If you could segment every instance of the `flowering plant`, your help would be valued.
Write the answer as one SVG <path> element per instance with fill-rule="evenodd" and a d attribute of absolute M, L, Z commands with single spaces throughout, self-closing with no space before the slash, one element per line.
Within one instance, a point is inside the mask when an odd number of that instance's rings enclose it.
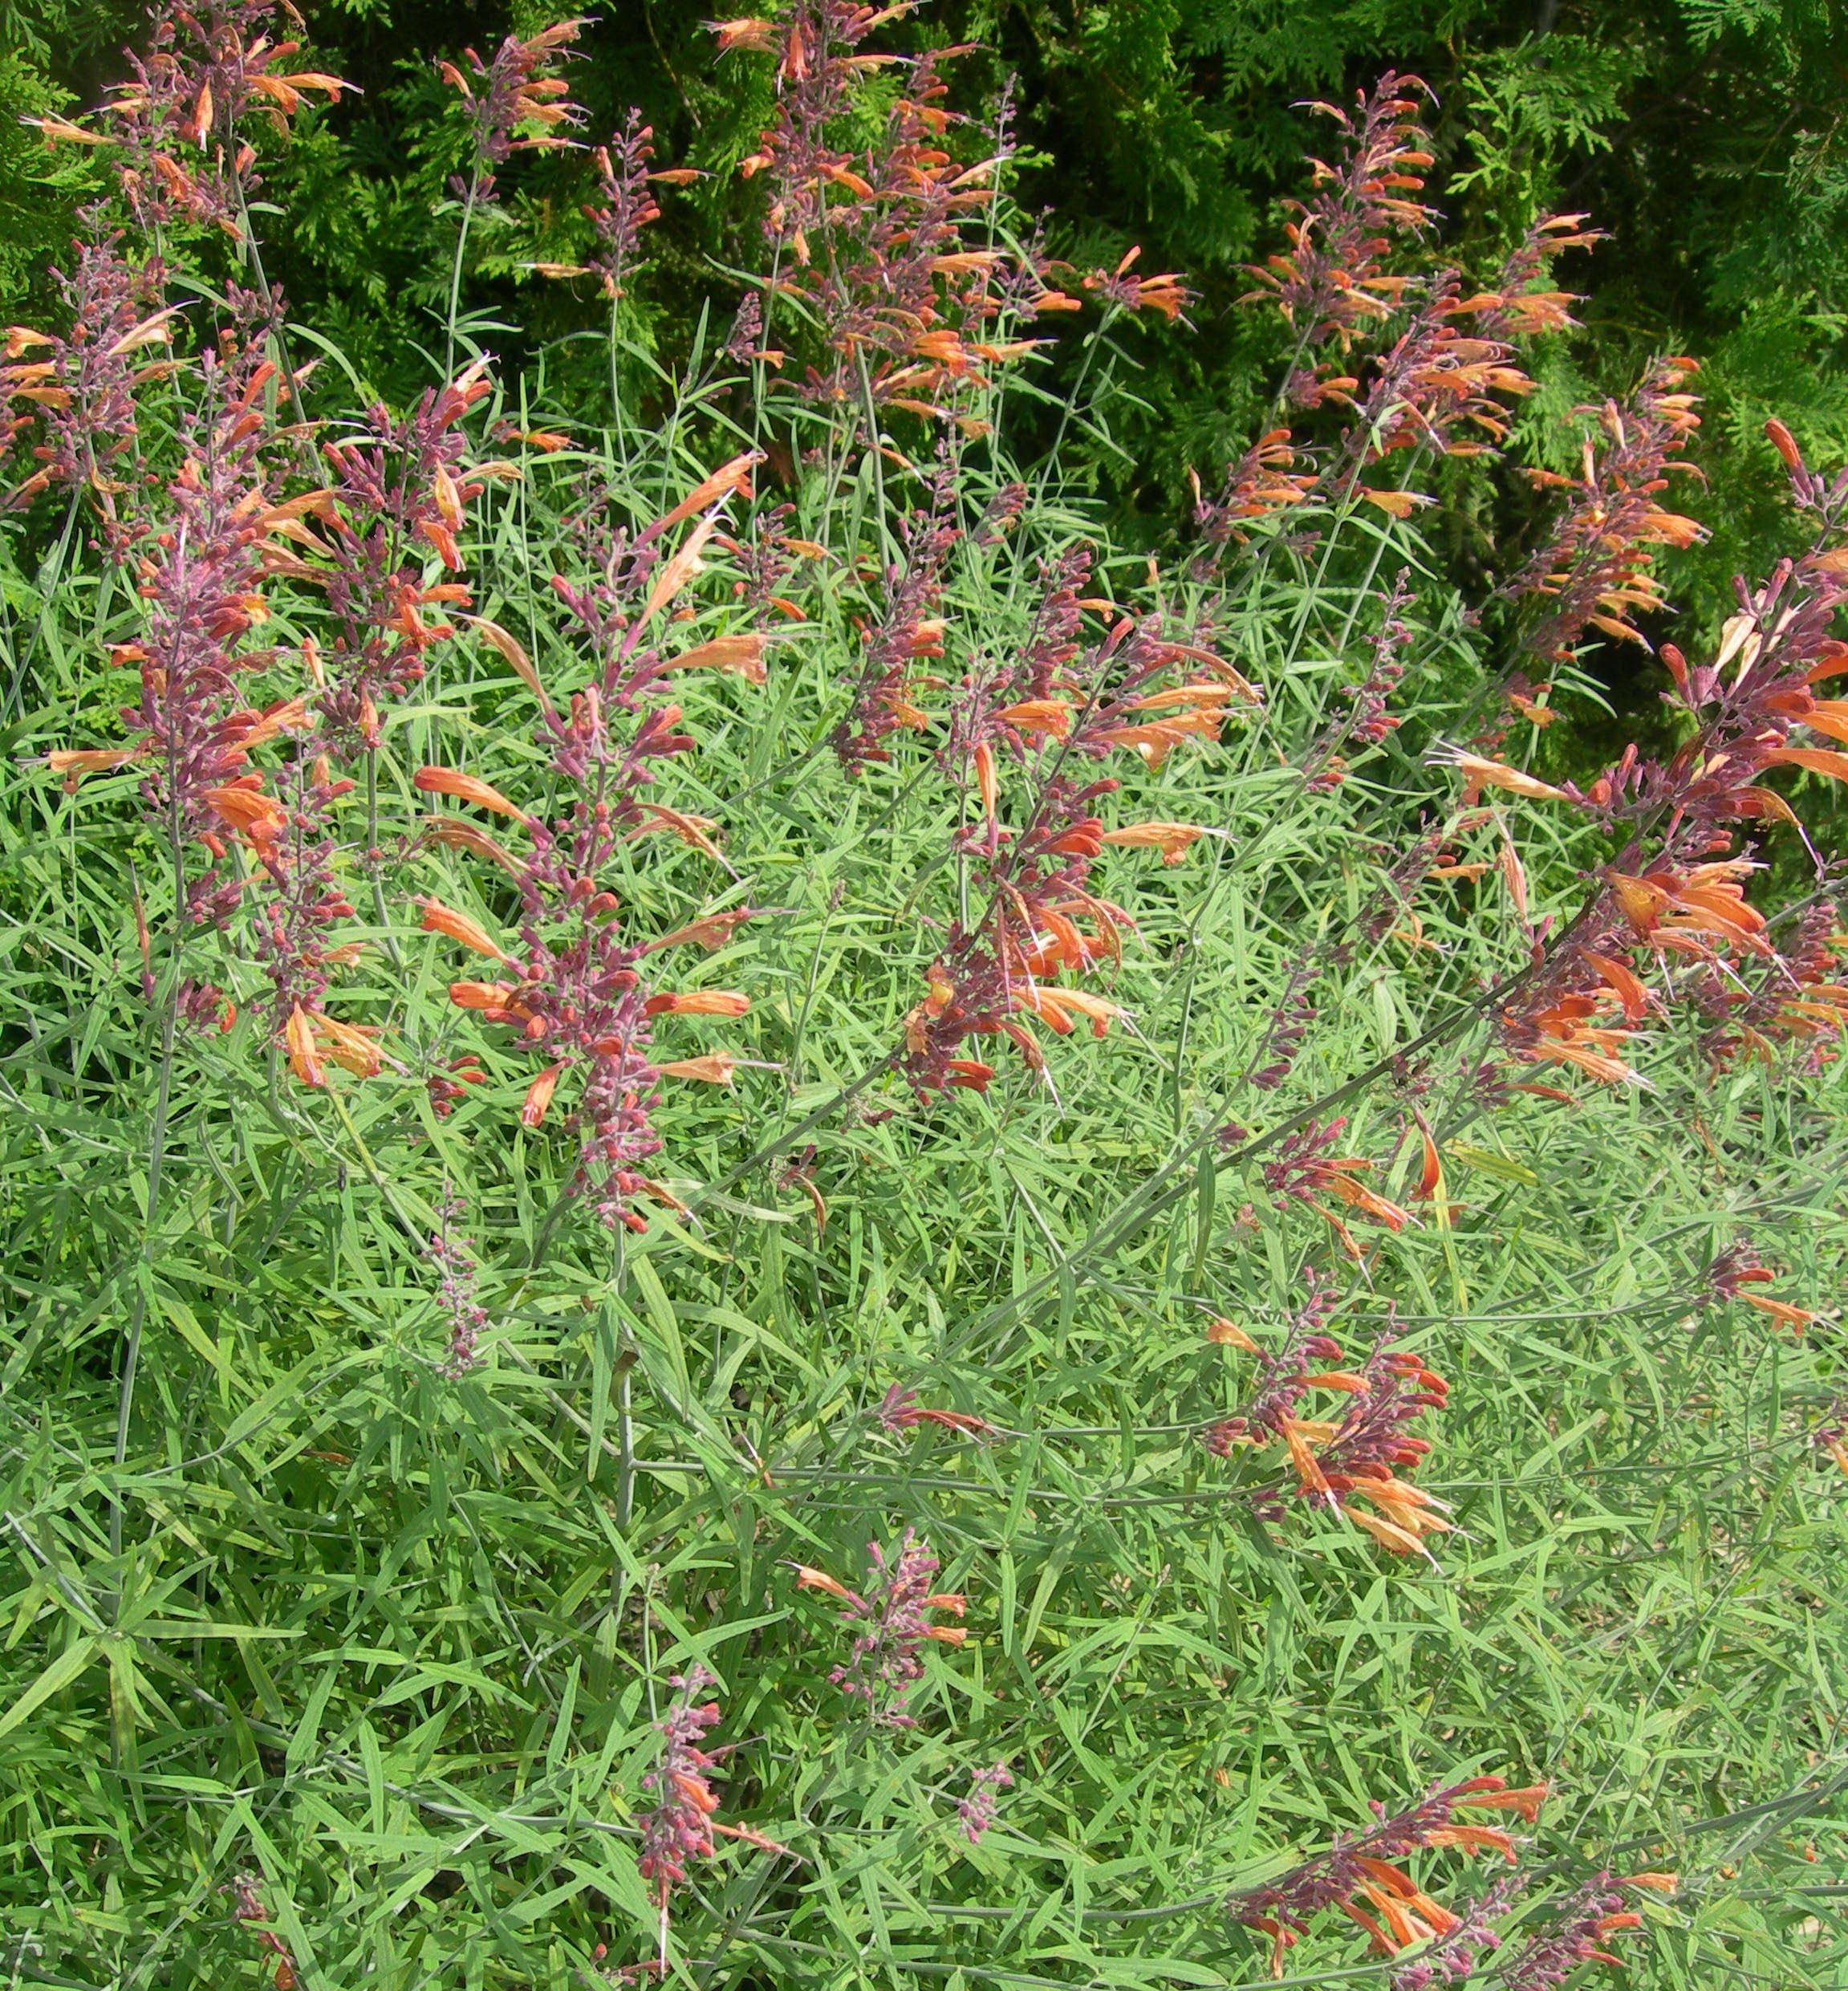
<path fill-rule="evenodd" d="M 1830 1557 L 1842 1495 L 1839 865 L 1817 798 L 1845 776 L 1848 481 L 1775 421 L 1792 550 L 1711 636 L 1666 634 L 1673 556 L 1696 530 L 1666 494 L 1701 453 L 1690 364 L 1659 360 L 1628 403 L 1585 410 L 1554 516 L 1487 577 L 1446 562 L 1436 496 L 1517 471 L 1539 342 L 1575 336 L 1564 270 L 1595 239 L 1584 217 L 1544 216 L 1479 280 L 1444 252 L 1429 92 L 1396 74 L 1331 113 L 1336 140 L 1259 285 L 1297 348 L 1253 436 L 1201 472 L 1179 537 L 1115 546 L 1072 471 L 1066 428 L 1108 437 L 1127 335 L 1186 337 L 1189 286 L 1020 211 L 1014 106 L 904 8 L 814 0 L 716 24 L 713 61 L 762 108 L 740 162 L 752 254 L 725 274 L 712 331 L 637 396 L 624 330 L 647 306 L 668 190 L 691 186 L 664 120 L 589 123 L 595 23 L 561 19 L 445 61 L 457 242 L 427 381 L 399 403 L 367 392 L 263 276 L 251 119 L 343 95 L 260 2 L 161 14 L 126 92 L 55 135 L 115 163 L 47 323 L 6 331 L 0 678 L 14 689 L 0 953 L 13 1054 L 0 1094 L 7 1644 L 0 1657 L 0 1900 L 17 1970 L 74 1981 L 532 1982 L 1243 1981 L 1259 1953 L 1292 1979 L 1548 1986 L 1619 1956 L 1639 1985 L 1737 1974 L 1821 1985 L 1809 1868 L 1848 1778 L 1826 1686 L 1848 1656 Z M 572 186 L 587 261 L 550 270 L 564 344 L 487 351 L 461 305 L 469 228 L 526 197 L 537 155 Z M 1570 746 L 1599 644 L 1654 646 L 1663 726 L 1608 754 Z M 1091 385 L 1039 429 L 1050 340 Z"/>

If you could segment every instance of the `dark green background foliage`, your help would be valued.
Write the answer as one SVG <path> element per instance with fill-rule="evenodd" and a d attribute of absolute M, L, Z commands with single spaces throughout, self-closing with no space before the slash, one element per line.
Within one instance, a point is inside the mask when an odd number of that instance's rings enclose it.
<path fill-rule="evenodd" d="M 1838 453 L 1848 428 L 1842 339 L 1848 296 L 1848 87 L 1838 8 L 1826 0 L 1677 0 L 1517 6 L 1476 0 L 948 0 L 923 12 L 912 37 L 984 45 L 961 69 L 962 106 L 978 111 L 1009 72 L 1018 77 L 1026 205 L 1050 210 L 1051 246 L 1082 262 L 1103 262 L 1141 242 L 1145 266 L 1180 269 L 1200 290 L 1193 336 L 1132 333 L 1139 405 L 1119 406 L 1111 441 L 1094 437 L 1092 472 L 1120 514 L 1151 534 L 1179 511 L 1190 465 L 1206 477 L 1246 441 L 1271 388 L 1277 339 L 1268 315 L 1239 308 L 1246 266 L 1275 246 L 1278 197 L 1298 188 L 1319 128 L 1299 101 L 1348 92 L 1395 65 L 1432 83 L 1447 252 L 1480 272 L 1548 205 L 1587 209 L 1612 239 L 1566 273 L 1586 295 L 1586 336 L 1545 355 L 1523 453 L 1545 459 L 1574 403 L 1626 389 L 1652 351 L 1688 351 L 1704 363 L 1708 487 L 1692 506 L 1715 530 L 1708 546 L 1675 562 L 1676 595 L 1704 627 L 1728 611 L 1730 575 L 1767 564 L 1781 477 L 1761 429 L 1775 412 L 1820 458 Z M 315 47 L 365 94 L 307 119 L 269 185 L 290 220 L 272 254 L 295 306 L 388 392 L 422 385 L 430 327 L 445 298 L 453 221 L 436 214 L 448 173 L 431 59 L 550 18 L 545 10 L 433 0 L 338 0 L 307 10 Z M 589 35 L 573 83 L 601 136 L 632 102 L 654 122 L 661 161 L 707 168 L 714 178 L 668 199 L 632 325 L 663 350 L 684 347 L 721 266 L 751 267 L 757 248 L 753 201 L 731 170 L 756 137 L 770 84 L 762 63 L 715 61 L 701 6 L 664 0 L 613 0 Z M 504 210 L 474 230 L 469 297 L 486 313 L 481 334 L 505 356 L 601 314 L 520 268 L 583 247 L 578 160 L 521 162 L 503 177 Z M 1 108 L 93 103 L 136 30 L 136 9 L 118 0 L 8 0 L 0 19 Z M 15 319 L 66 229 L 80 172 L 48 171 L 8 116 L 0 128 L 0 311 Z M 1493 569 L 1522 509 L 1513 493 L 1502 514 L 1479 500 L 1448 521 L 1453 558 Z M 601 359 L 586 360 L 586 404 L 603 380 Z M 1628 703 L 1632 658 L 1608 662 Z"/>

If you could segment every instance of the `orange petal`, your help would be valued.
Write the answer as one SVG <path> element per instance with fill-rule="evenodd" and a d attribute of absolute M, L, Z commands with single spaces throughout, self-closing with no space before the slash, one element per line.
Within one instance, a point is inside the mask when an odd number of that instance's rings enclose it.
<path fill-rule="evenodd" d="M 644 1009 L 649 1016 L 666 1014 L 717 1015 L 732 1017 L 742 1016 L 750 1007 L 750 998 L 738 993 L 723 990 L 701 990 L 677 993 L 659 993 L 648 998 Z"/>
<path fill-rule="evenodd" d="M 479 953 L 506 963 L 513 959 L 476 920 L 432 897 L 420 901 L 423 909 L 420 928 L 424 932 L 440 933 Z"/>
<path fill-rule="evenodd" d="M 1230 1320 L 1223 1317 L 1216 1317 L 1208 1324 L 1205 1335 L 1209 1344 L 1233 1346 L 1253 1355 L 1261 1352 L 1258 1344 L 1244 1331 Z"/>
<path fill-rule="evenodd" d="M 325 1085 L 325 1073 L 317 1055 L 309 1019 L 299 1003 L 293 1007 L 285 1029 L 285 1042 L 290 1068 L 299 1082 L 317 1088 Z"/>
<path fill-rule="evenodd" d="M 533 819 L 491 785 L 465 773 L 428 765 L 419 770 L 413 778 L 413 785 L 420 792 L 448 795 L 530 824 Z"/>
<path fill-rule="evenodd" d="M 531 1082 L 526 1094 L 520 1115 L 522 1123 L 529 1128 L 538 1127 L 544 1118 L 565 1066 L 562 1062 L 539 1073 Z"/>
<path fill-rule="evenodd" d="M 737 1061 L 728 1053 L 721 1052 L 660 1064 L 656 1068 L 660 1075 L 725 1086 L 733 1084 Z"/>
<path fill-rule="evenodd" d="M 761 635 L 738 634 L 715 638 L 664 662 L 662 668 L 668 672 L 707 668 L 742 676 L 756 685 L 766 682 Z"/>
<path fill-rule="evenodd" d="M 842 1600 L 850 1599 L 852 1595 L 847 1587 L 831 1575 L 821 1570 L 798 1563 L 792 1566 L 796 1569 L 798 1588 L 818 1590 Z"/>

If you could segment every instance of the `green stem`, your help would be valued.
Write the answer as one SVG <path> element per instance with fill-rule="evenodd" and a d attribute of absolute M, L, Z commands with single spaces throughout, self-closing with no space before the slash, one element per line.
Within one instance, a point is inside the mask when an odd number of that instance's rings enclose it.
<path fill-rule="evenodd" d="M 377 750 L 368 746 L 364 757 L 367 820 L 364 863 L 371 880 L 374 911 L 387 955 L 394 967 L 402 966 L 402 957 L 390 924 L 379 863 L 378 832 Z"/>
<path fill-rule="evenodd" d="M 457 322 L 466 246 L 473 215 L 480 191 L 481 178 L 478 169 L 472 177 L 462 207 L 451 271 L 446 314 L 444 376 L 446 381 L 453 375 Z"/>
<path fill-rule="evenodd" d="M 287 388 L 292 426 L 300 425 L 303 420 L 301 395 L 284 333 L 276 312 L 274 295 L 266 277 L 259 247 L 250 217 L 241 177 L 234 173 L 233 181 L 238 205 L 241 246 L 271 328 L 278 365 Z M 311 456 L 312 445 L 304 441 L 303 446 Z"/>
<path fill-rule="evenodd" d="M 180 823 L 174 743 L 169 742 L 169 806 L 167 823 L 174 880 L 173 928 L 174 949 L 164 1010 L 155 1111 L 150 1140 L 150 1156 L 140 1273 L 132 1306 L 119 1389 L 113 1458 L 118 1473 L 125 1465 L 146 1307 L 147 1275 L 161 1186 L 172 1094 L 172 1079 L 178 1010 L 180 952 L 184 937 L 185 887 L 184 847 Z M 109 1529 L 111 1560 L 120 1558 L 125 1513 L 119 1487 L 112 1494 Z"/>

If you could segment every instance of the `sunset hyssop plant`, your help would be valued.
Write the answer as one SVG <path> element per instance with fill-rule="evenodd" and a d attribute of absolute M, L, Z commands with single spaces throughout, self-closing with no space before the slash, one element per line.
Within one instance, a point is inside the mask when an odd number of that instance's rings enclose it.
<path fill-rule="evenodd" d="M 0 1664 L 0 1956 L 21 1981 L 754 1985 L 1342 1981 L 1432 1986 L 1838 1981 L 1840 1947 L 1817 1906 L 1848 1782 L 1830 1684 L 1848 1664 L 1833 1557 L 1843 1500 L 1841 797 L 1848 763 L 1848 473 L 1777 418 L 1790 550 L 1712 631 L 1673 621 L 1679 561 L 1704 534 L 1699 368 L 1663 353 L 1610 401 L 1565 390 L 1594 217 L 1541 209 L 1481 255 L 1450 228 L 1433 93 L 1404 73 L 1298 111 L 1326 140 L 1252 275 L 1245 330 L 1277 368 L 1251 431 L 1145 501 L 1133 553 L 1107 534 L 1086 468 L 1131 433 L 1141 356 L 1200 315 L 1189 282 L 1091 217 L 1030 213 L 1034 104 L 932 10 L 811 0 L 718 18 L 680 115 L 587 15 L 431 51 L 405 86 L 442 244 L 415 392 L 383 393 L 264 265 L 346 89 L 272 0 L 161 1 L 114 90 L 38 124 L 90 177 L 43 322 L 4 329 L 0 668 L 14 742 L 0 819 L 0 969 L 11 1034 L 0 1105 L 0 1514 L 9 1635 Z M 1659 708 L 1628 746 L 1585 725 L 1621 656 Z M 697 338 L 655 343 L 668 284 L 710 293 Z M 729 248 L 707 267 L 682 224 L 705 203 Z M 522 322 L 482 304 L 492 264 Z"/>

